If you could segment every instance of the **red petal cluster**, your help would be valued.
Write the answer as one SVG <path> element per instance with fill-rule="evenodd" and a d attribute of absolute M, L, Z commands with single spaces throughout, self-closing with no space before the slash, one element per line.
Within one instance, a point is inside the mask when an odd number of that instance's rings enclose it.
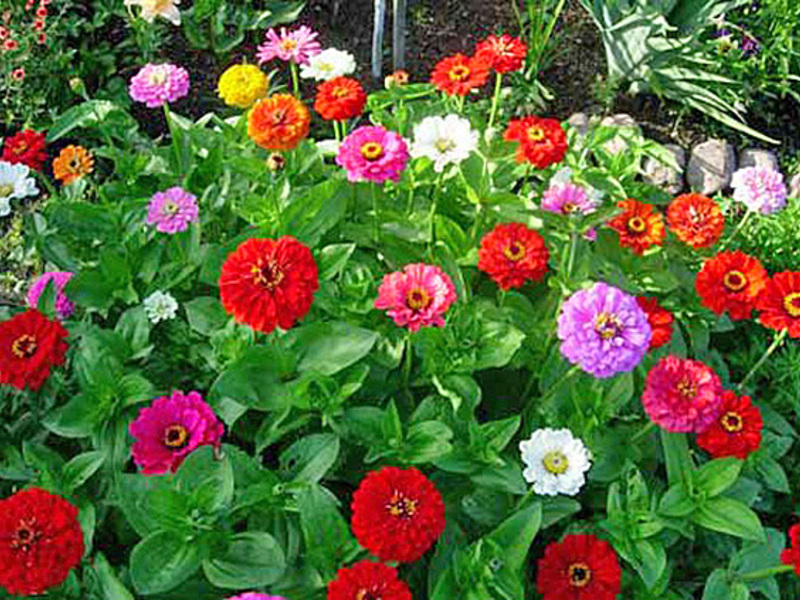
<path fill-rule="evenodd" d="M 725 223 L 724 216 L 718 204 L 713 200 L 703 195 L 695 193 L 679 195 L 671 202 L 667 209 L 667 215 L 669 227 L 679 240 L 697 249 L 712 246 L 718 241 L 724 231 Z"/>
<path fill-rule="evenodd" d="M 719 315 L 727 311 L 731 319 L 736 320 L 748 319 L 751 315 L 759 295 L 766 285 L 769 276 L 759 260 L 739 251 L 723 252 L 705 262 L 695 281 L 695 287 L 703 305 Z"/>
<path fill-rule="evenodd" d="M 788 335 L 793 338 L 800 338 L 800 272 L 787 271 L 776 274 L 768 280 L 765 288 L 760 295 L 757 302 L 757 308 L 760 312 L 759 319 L 761 324 L 768 328 L 776 330 L 788 330 Z"/>
<path fill-rule="evenodd" d="M 673 331 L 673 326 L 674 318 L 671 312 L 661 307 L 657 298 L 641 297 L 637 297 L 637 302 L 640 307 L 646 313 L 652 332 L 652 337 L 649 349 L 655 349 L 666 345 L 671 339 Z"/>
<path fill-rule="evenodd" d="M 697 444 L 716 458 L 732 456 L 743 460 L 751 453 L 759 448 L 762 437 L 763 422 L 760 411 L 751 401 L 749 396 L 737 397 L 733 391 L 725 390 L 722 395 L 723 399 L 718 418 L 708 429 L 697 435 Z"/>
<path fill-rule="evenodd" d="M 507 34 L 499 36 L 491 35 L 477 45 L 476 52 L 476 56 L 482 59 L 486 62 L 498 73 L 506 73 L 520 70 L 522 67 L 527 54 L 528 48 L 526 44 L 519 38 L 514 38 Z"/>
<path fill-rule="evenodd" d="M 544 557 L 538 561 L 537 590 L 543 596 L 543 600 L 616 600 L 620 590 L 621 571 L 616 553 L 608 543 L 590 534 L 566 535 L 562 542 L 550 544 L 545 550 Z"/>
<path fill-rule="evenodd" d="M 327 600 L 369 600 L 373 599 L 386 600 L 413 600 L 410 591 L 406 583 L 398 579 L 396 570 L 383 564 L 366 561 L 361 561 L 348 568 L 339 569 L 336 578 L 328 585 Z"/>
<path fill-rule="evenodd" d="M 490 68 L 489 64 L 483 59 L 478 57 L 468 57 L 460 53 L 443 59 L 435 65 L 431 78 L 431 83 L 439 90 L 449 95 L 465 96 L 475 89 L 484 85 L 488 79 Z"/>
<path fill-rule="evenodd" d="M 642 255 L 646 250 L 655 245 L 661 245 L 666 237 L 666 232 L 662 215 L 651 205 L 632 199 L 618 202 L 618 206 L 625 211 L 609 221 L 607 225 L 619 233 L 619 242 L 621 247 L 631 248 L 635 254 Z"/>
<path fill-rule="evenodd" d="M 338 77 L 319 84 L 315 101 L 314 108 L 324 120 L 344 120 L 354 118 L 362 114 L 367 100 L 366 93 L 360 84 L 355 79 L 344 77 Z"/>
<path fill-rule="evenodd" d="M 521 119 L 511 120 L 504 134 L 504 140 L 509 141 L 515 141 L 519 143 L 516 155 L 517 161 L 521 163 L 528 162 L 538 169 L 544 169 L 551 165 L 562 161 L 567 151 L 567 137 L 559 121 L 552 119 L 529 116 Z"/>
<path fill-rule="evenodd" d="M 26 165 L 30 168 L 35 170 L 40 171 L 47 159 L 45 134 L 27 129 L 5 139 L 3 149 L 2 160 L 13 164 L 20 163 Z"/>
<path fill-rule="evenodd" d="M 526 281 L 540 281 L 548 270 L 549 253 L 541 234 L 521 223 L 509 223 L 498 225 L 481 239 L 478 268 L 489 275 L 502 290 L 521 287 Z"/>
<path fill-rule="evenodd" d="M 35 391 L 39 389 L 49 376 L 51 367 L 63 364 L 68 346 L 66 340 L 68 331 L 57 321 L 49 319 L 36 309 L 29 309 L 0 324 L 0 384 L 8 384 L 22 391 L 26 387 Z"/>

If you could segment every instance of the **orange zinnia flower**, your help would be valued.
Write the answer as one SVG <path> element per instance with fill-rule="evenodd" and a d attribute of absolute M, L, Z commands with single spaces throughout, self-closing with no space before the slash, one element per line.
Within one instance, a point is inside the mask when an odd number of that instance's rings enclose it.
<path fill-rule="evenodd" d="M 257 144 L 263 148 L 270 150 L 292 150 L 309 134 L 310 116 L 309 110 L 296 98 L 289 94 L 277 94 L 265 99 L 259 100 L 248 114 L 248 136 Z"/>
<path fill-rule="evenodd" d="M 641 255 L 651 246 L 662 244 L 666 236 L 666 232 L 662 215 L 654 210 L 654 206 L 631 199 L 618 202 L 618 206 L 625 211 L 608 222 L 609 227 L 618 232 L 621 246 L 631 248 L 636 254 Z"/>
<path fill-rule="evenodd" d="M 705 262 L 695 281 L 696 290 L 704 306 L 720 316 L 726 310 L 732 320 L 742 320 L 750 317 L 758 297 L 766 285 L 768 278 L 767 272 L 759 260 L 739 251 L 723 252 Z"/>
<path fill-rule="evenodd" d="M 61 150 L 60 154 L 54 160 L 52 165 L 54 177 L 65 185 L 69 185 L 87 175 L 93 172 L 94 160 L 91 154 L 84 148 L 80 146 L 69 145 Z"/>
<path fill-rule="evenodd" d="M 343 120 L 357 117 L 362 113 L 367 101 L 367 97 L 362 87 L 356 80 L 345 77 L 337 77 L 319 85 L 314 108 L 324 120 Z"/>
<path fill-rule="evenodd" d="M 697 193 L 679 195 L 668 206 L 667 213 L 668 223 L 670 228 L 680 240 L 696 249 L 712 246 L 718 241 L 724 230 L 725 220 L 720 208 L 714 200 Z"/>
<path fill-rule="evenodd" d="M 504 135 L 504 140 L 519 143 L 516 154 L 517 161 L 521 163 L 528 162 L 538 169 L 544 169 L 551 165 L 562 161 L 568 149 L 567 136 L 558 120 L 533 116 L 528 116 L 521 119 L 515 119 L 510 121 Z"/>
<path fill-rule="evenodd" d="M 439 90 L 449 95 L 456 95 L 465 96 L 473 89 L 483 86 L 488 79 L 490 66 L 485 60 L 474 57 L 468 57 L 460 53 L 443 59 L 436 64 L 431 77 L 431 82 Z"/>
<path fill-rule="evenodd" d="M 800 272 L 785 271 L 774 275 L 767 283 L 766 287 L 761 293 L 757 301 L 757 308 L 760 312 L 759 319 L 763 326 L 777 331 L 788 330 L 788 335 L 793 338 L 800 338 Z"/>

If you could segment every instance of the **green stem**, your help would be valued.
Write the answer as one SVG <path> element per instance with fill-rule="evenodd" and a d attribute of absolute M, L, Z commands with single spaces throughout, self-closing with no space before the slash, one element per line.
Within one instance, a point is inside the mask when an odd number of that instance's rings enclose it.
<path fill-rule="evenodd" d="M 738 224 L 731 235 L 720 247 L 720 251 L 724 249 L 730 245 L 740 232 L 748 221 L 753 213 L 753 211 L 749 208 L 745 215 Z"/>
<path fill-rule="evenodd" d="M 630 439 L 630 443 L 634 443 L 648 434 L 654 429 L 655 429 L 656 425 L 653 421 L 649 421 L 645 426 Z"/>
<path fill-rule="evenodd" d="M 776 575 L 790 572 L 794 569 L 794 565 L 787 565 L 783 564 L 776 566 L 762 569 L 739 575 L 737 575 L 737 579 L 741 581 L 750 581 L 767 578 Z"/>
<path fill-rule="evenodd" d="M 377 202 L 377 191 L 376 186 L 378 185 L 374 183 L 370 183 L 371 196 L 373 215 L 373 238 L 376 245 L 377 246 L 379 242 L 379 218 Z"/>
<path fill-rule="evenodd" d="M 293 61 L 290 61 L 290 68 L 292 80 L 293 88 L 293 92 L 296 98 L 300 99 L 300 90 L 297 64 Z"/>
<path fill-rule="evenodd" d="M 413 356 L 413 350 L 412 345 L 411 332 L 407 332 L 405 343 L 405 352 L 403 370 L 403 385 L 405 390 L 409 391 L 409 386 Z"/>
<path fill-rule="evenodd" d="M 175 128 L 171 116 L 171 111 L 168 103 L 164 103 L 163 108 L 171 139 L 171 143 L 176 162 L 176 169 L 180 175 L 183 175 L 183 166 L 182 153 L 178 137 L 175 133 Z"/>
<path fill-rule="evenodd" d="M 566 274 L 566 284 L 568 287 L 570 281 L 574 264 L 577 247 L 578 237 L 578 233 L 573 230 L 570 233 L 570 242 L 569 251 Z"/>
<path fill-rule="evenodd" d="M 339 127 L 339 122 L 335 120 L 331 122 L 333 123 L 334 135 L 337 142 L 341 142 L 341 135 Z"/>
<path fill-rule="evenodd" d="M 761 357 L 737 386 L 740 392 L 744 387 L 755 374 L 782 343 L 788 334 L 788 329 L 783 329 L 775 335 L 774 340 Z"/>
<path fill-rule="evenodd" d="M 496 76 L 495 86 L 490 116 L 487 128 L 492 128 L 496 118 L 498 109 L 502 86 L 503 75 L 498 72 Z"/>

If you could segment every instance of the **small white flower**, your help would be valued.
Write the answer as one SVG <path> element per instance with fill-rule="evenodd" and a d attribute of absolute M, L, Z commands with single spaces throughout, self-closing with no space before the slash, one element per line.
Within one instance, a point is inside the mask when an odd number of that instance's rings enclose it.
<path fill-rule="evenodd" d="M 354 56 L 348 52 L 333 48 L 329 48 L 310 58 L 308 64 L 301 65 L 301 77 L 306 78 L 310 78 L 319 81 L 327 81 L 342 76 L 349 75 L 355 71 L 356 65 Z"/>
<path fill-rule="evenodd" d="M 180 5 L 180 0 L 125 0 L 125 6 L 141 6 L 141 17 L 148 22 L 152 22 L 159 15 L 177 26 L 181 24 L 181 15 L 179 10 L 176 5 Z"/>
<path fill-rule="evenodd" d="M 445 117 L 434 116 L 425 118 L 414 127 L 414 138 L 410 152 L 411 156 L 416 158 L 425 156 L 434 161 L 434 171 L 441 173 L 448 164 L 457 164 L 469 157 L 470 153 L 476 149 L 479 136 L 478 132 L 472 130 L 469 120 L 452 114 Z"/>
<path fill-rule="evenodd" d="M 580 439 L 573 437 L 571 430 L 546 428 L 534 431 L 530 438 L 519 443 L 519 448 L 526 467 L 522 474 L 526 481 L 533 484 L 534 491 L 538 494 L 553 496 L 559 494 L 576 495 L 585 483 L 585 472 L 591 468 L 591 457 L 588 450 Z"/>
<path fill-rule="evenodd" d="M 316 145 L 318 149 L 323 155 L 330 156 L 335 156 L 338 154 L 341 143 L 334 139 L 316 140 Z"/>
<path fill-rule="evenodd" d="M 4 161 L 0 161 L 0 217 L 7 216 L 11 211 L 10 199 L 15 198 L 20 199 L 38 194 L 39 191 L 34 178 L 29 176 L 30 170 L 26 165 L 20 164 L 14 164 Z"/>
<path fill-rule="evenodd" d="M 154 324 L 164 320 L 169 320 L 174 318 L 178 308 L 178 304 L 174 297 L 170 294 L 159 291 L 156 291 L 146 298 L 143 303 L 145 312 L 149 320 Z"/>

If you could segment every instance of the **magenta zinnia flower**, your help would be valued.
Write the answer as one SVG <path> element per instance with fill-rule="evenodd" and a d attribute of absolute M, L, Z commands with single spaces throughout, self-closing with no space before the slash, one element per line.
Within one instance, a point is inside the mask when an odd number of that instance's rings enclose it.
<path fill-rule="evenodd" d="M 585 214 L 593 212 L 596 207 L 596 202 L 590 198 L 586 191 L 583 187 L 570 182 L 563 183 L 552 183 L 543 194 L 540 207 L 543 210 L 567 215 L 576 213 Z"/>
<path fill-rule="evenodd" d="M 158 192 L 151 198 L 148 209 L 147 224 L 156 226 L 157 231 L 172 234 L 184 231 L 188 228 L 189 223 L 198 221 L 198 207 L 195 196 L 180 187 L 172 187 L 163 192 Z"/>
<path fill-rule="evenodd" d="M 131 79 L 129 89 L 130 95 L 133 100 L 144 103 L 151 108 L 159 107 L 165 104 L 174 102 L 188 94 L 190 85 L 188 72 L 182 67 L 167 63 L 161 64 L 148 63 Z"/>
<path fill-rule="evenodd" d="M 766 214 L 773 214 L 786 206 L 788 191 L 783 176 L 779 171 L 766 167 L 747 167 L 738 170 L 733 175 L 731 185 L 733 189 L 733 199 L 743 203 L 751 210 Z"/>
<path fill-rule="evenodd" d="M 456 299 L 455 288 L 449 276 L 438 267 L 420 263 L 405 265 L 403 272 L 396 272 L 385 275 L 378 291 L 378 297 L 374 305 L 377 309 L 387 309 L 387 313 L 394 321 L 397 326 L 406 327 L 413 332 L 418 331 L 421 327 L 434 326 L 441 327 L 445 325 L 444 314 Z"/>
<path fill-rule="evenodd" d="M 702 362 L 689 359 L 682 359 L 671 355 L 661 359 L 648 373 L 642 398 L 644 408 L 651 420 L 664 429 L 670 432 L 702 432 L 716 420 L 723 400 L 722 387 L 718 375 L 708 366 Z"/>
<path fill-rule="evenodd" d="M 558 318 L 558 336 L 562 342 L 560 349 L 563 356 L 572 363 L 578 365 L 585 371 L 599 378 L 603 378 L 634 369 L 648 351 L 652 333 L 646 314 L 639 306 L 635 298 L 612 286 L 600 282 L 587 289 L 576 292 L 565 302 Z"/>
<path fill-rule="evenodd" d="M 278 596 L 268 595 L 263 593 L 253 592 L 247 592 L 236 596 L 230 597 L 225 600 L 285 600 L 285 598 Z"/>
<path fill-rule="evenodd" d="M 405 140 L 396 132 L 387 130 L 380 126 L 363 126 L 356 129 L 346 137 L 340 146 L 336 161 L 341 166 L 346 169 L 348 181 L 354 182 L 366 180 L 381 183 L 390 180 L 397 182 L 409 159 L 409 152 Z"/>
<path fill-rule="evenodd" d="M 73 276 L 72 272 L 45 272 L 33 283 L 28 292 L 27 297 L 28 306 L 36 309 L 40 297 L 46 288 L 51 279 L 55 287 L 55 308 L 58 318 L 62 320 L 66 319 L 72 315 L 74 311 L 74 304 L 69 300 L 64 292 L 64 288 Z"/>
<path fill-rule="evenodd" d="M 260 65 L 277 58 L 286 61 L 290 61 L 301 65 L 308 64 L 310 57 L 320 53 L 321 49 L 320 43 L 316 39 L 319 34 L 306 26 L 302 26 L 295 30 L 287 33 L 286 28 L 281 28 L 280 34 L 274 29 L 267 30 L 264 43 L 258 47 L 257 58 Z"/>
<path fill-rule="evenodd" d="M 131 449 L 135 463 L 142 468 L 142 473 L 148 475 L 165 473 L 169 471 L 175 472 L 186 457 L 197 448 L 204 445 L 219 447 L 224 428 L 211 408 L 195 390 L 186 394 L 180 391 L 174 391 L 170 397 L 165 396 L 155 399 L 151 405 L 141 410 L 137 418 L 129 427 L 130 434 L 136 440 Z"/>

